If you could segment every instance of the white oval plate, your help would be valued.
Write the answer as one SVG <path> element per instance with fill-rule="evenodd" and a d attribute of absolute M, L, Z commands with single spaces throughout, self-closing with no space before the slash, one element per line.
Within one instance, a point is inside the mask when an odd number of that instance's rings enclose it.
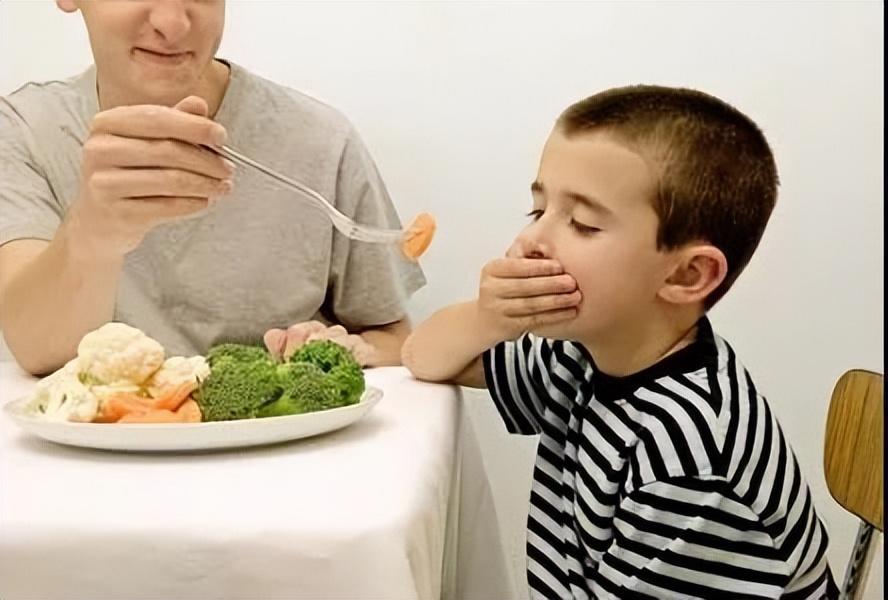
<path fill-rule="evenodd" d="M 131 424 L 110 424 L 63 422 L 53 422 L 40 419 L 24 412 L 28 397 L 7 403 L 3 409 L 23 430 L 47 440 L 67 445 L 110 450 L 145 452 L 192 451 L 265 445 L 318 435 L 345 427 L 363 418 L 381 399 L 383 391 L 367 386 L 359 403 L 338 408 L 297 415 L 199 423 Z"/>

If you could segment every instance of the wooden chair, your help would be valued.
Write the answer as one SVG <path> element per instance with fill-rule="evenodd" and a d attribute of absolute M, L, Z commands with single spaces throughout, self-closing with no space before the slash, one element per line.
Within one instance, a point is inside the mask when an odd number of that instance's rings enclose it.
<path fill-rule="evenodd" d="M 850 370 L 839 378 L 832 394 L 826 426 L 824 467 L 827 486 L 834 499 L 843 507 L 860 518 L 861 522 L 853 552 L 846 571 L 841 598 L 851 600 L 862 598 L 862 593 L 872 559 L 876 530 L 883 532 L 883 375 L 863 370 Z"/>

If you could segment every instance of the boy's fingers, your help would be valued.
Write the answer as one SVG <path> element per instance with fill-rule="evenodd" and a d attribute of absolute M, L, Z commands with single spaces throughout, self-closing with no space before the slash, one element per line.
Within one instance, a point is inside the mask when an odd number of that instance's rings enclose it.
<path fill-rule="evenodd" d="M 485 266 L 484 271 L 491 276 L 505 278 L 532 277 L 539 277 L 557 275 L 563 273 L 563 268 L 557 261 L 549 259 L 505 258 L 492 261 Z"/>
<path fill-rule="evenodd" d="M 577 289 L 576 281 L 569 275 L 560 275 L 519 279 L 497 279 L 498 296 L 505 299 L 531 297 L 556 294 L 564 294 L 572 292 Z"/>
<path fill-rule="evenodd" d="M 582 298 L 581 294 L 578 290 L 568 294 L 559 294 L 507 300 L 505 302 L 503 311 L 506 316 L 513 317 L 522 317 L 533 316 L 537 314 L 569 308 L 573 307 L 579 304 Z"/>

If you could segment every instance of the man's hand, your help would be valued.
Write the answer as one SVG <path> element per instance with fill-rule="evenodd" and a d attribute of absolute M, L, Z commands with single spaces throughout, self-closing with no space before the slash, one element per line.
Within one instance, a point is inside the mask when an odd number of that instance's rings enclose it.
<path fill-rule="evenodd" d="M 204 210 L 213 199 L 231 190 L 234 166 L 201 145 L 223 145 L 226 134 L 224 128 L 207 117 L 207 104 L 201 98 L 190 96 L 173 108 L 152 105 L 119 107 L 98 113 L 92 123 L 89 137 L 84 145 L 79 194 L 68 216 L 80 241 L 103 255 L 121 256 L 137 247 L 147 232 L 159 224 L 193 215 Z"/>
<path fill-rule="evenodd" d="M 342 325 L 327 326 L 318 321 L 309 321 L 292 325 L 287 329 L 271 329 L 264 334 L 264 342 L 270 354 L 280 360 L 287 360 L 301 347 L 307 342 L 315 340 L 329 340 L 341 345 L 350 351 L 362 367 L 374 364 L 377 352 L 376 348 L 366 342 L 360 335 L 350 334 Z"/>

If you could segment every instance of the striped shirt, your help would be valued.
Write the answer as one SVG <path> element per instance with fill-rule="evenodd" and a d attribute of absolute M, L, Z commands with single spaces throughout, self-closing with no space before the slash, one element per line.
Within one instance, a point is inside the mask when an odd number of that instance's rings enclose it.
<path fill-rule="evenodd" d="M 527 524 L 528 579 L 532 599 L 673 598 L 836 598 L 838 593 L 827 563 L 827 533 L 815 510 L 795 457 L 771 410 L 729 345 L 714 333 L 706 317 L 699 322 L 696 341 L 647 369 L 620 379 L 597 372 L 590 354 L 579 344 L 524 335 L 516 341 L 501 343 L 484 354 L 486 383 L 509 432 L 540 436 Z"/>

